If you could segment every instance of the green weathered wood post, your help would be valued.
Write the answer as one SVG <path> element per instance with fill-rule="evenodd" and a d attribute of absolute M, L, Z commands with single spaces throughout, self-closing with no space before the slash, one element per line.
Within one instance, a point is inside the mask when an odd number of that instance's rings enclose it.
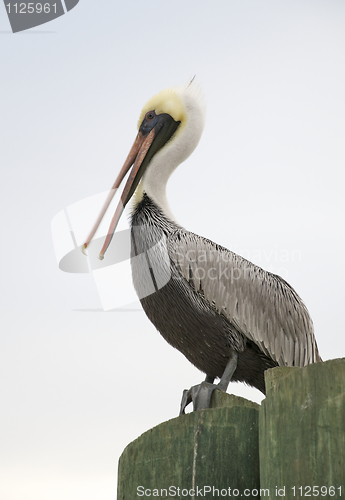
<path fill-rule="evenodd" d="M 117 500 L 133 500 L 141 498 L 172 498 L 181 499 L 210 498 L 237 496 L 244 496 L 245 489 L 249 499 L 258 498 L 255 490 L 259 491 L 258 416 L 259 405 L 235 396 L 215 391 L 212 397 L 210 409 L 187 414 L 163 423 L 145 433 L 127 446 L 119 460 L 118 485 L 118 493 Z"/>
<path fill-rule="evenodd" d="M 318 363 L 302 368 L 277 368 L 267 371 L 265 375 L 267 395 L 261 406 L 259 422 L 260 450 L 260 485 L 262 490 L 267 489 L 274 498 L 300 499 L 313 498 L 340 499 L 345 498 L 345 359 L 337 359 L 322 363 Z"/>
<path fill-rule="evenodd" d="M 183 499 L 230 497 L 255 498 L 274 498 L 299 499 L 312 498 L 340 499 L 345 498 L 345 358 L 312 365 L 303 368 L 276 368 L 265 373 L 267 395 L 261 406 L 238 397 L 215 391 L 211 403 L 213 408 L 175 418 L 152 429 L 127 446 L 119 460 L 118 500 L 131 500 L 137 498 L 174 498 Z"/>

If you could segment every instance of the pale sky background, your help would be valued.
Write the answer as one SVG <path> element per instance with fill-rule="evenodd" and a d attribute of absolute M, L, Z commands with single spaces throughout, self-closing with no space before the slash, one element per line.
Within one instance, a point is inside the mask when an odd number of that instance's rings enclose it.
<path fill-rule="evenodd" d="M 187 229 L 212 239 L 287 279 L 306 302 L 314 322 L 317 341 L 323 359 L 345 357 L 343 317 L 344 304 L 345 32 L 345 1 L 337 0 L 129 1 L 125 2 L 81 0 L 71 12 L 50 23 L 13 36 L 4 6 L 0 5 L 1 236 L 2 240 L 1 278 L 0 451 L 0 500 L 115 500 L 118 458 L 127 444 L 150 428 L 177 415 L 182 391 L 204 378 L 182 355 L 164 341 L 137 305 L 104 313 L 91 275 L 65 274 L 57 268 L 49 225 L 55 214 L 71 204 L 111 187 L 134 139 L 138 117 L 145 102 L 163 88 L 186 82 L 196 74 L 207 100 L 207 123 L 197 151 L 174 174 L 169 185 L 169 201 L 177 220 Z M 229 391 L 259 402 L 262 394 L 241 384 L 230 384 Z"/>

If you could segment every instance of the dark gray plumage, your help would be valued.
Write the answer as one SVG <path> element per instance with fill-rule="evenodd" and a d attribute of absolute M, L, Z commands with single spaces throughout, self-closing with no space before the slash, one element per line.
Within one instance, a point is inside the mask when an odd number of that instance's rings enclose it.
<path fill-rule="evenodd" d="M 132 257 L 146 255 L 151 269 L 151 277 L 147 275 L 147 267 L 138 259 L 132 259 L 133 282 L 145 313 L 166 340 L 185 355 L 195 366 L 212 378 L 221 377 L 233 350 L 238 353 L 237 367 L 232 377 L 232 381 L 242 381 L 265 392 L 264 370 L 277 366 L 302 366 L 320 360 L 310 317 L 304 304 L 295 291 L 280 277 L 265 271 L 239 256 L 208 240 L 187 231 L 168 219 L 148 196 L 144 195 L 143 199 L 136 207 L 132 217 Z M 146 287 L 154 280 L 155 292 Z"/>

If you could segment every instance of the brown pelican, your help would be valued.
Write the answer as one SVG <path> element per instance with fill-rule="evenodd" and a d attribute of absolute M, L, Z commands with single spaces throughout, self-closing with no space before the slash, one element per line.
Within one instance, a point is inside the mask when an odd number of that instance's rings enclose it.
<path fill-rule="evenodd" d="M 100 255 L 102 260 L 125 206 L 134 194 L 134 201 L 131 219 L 132 232 L 131 239 L 132 270 L 134 286 L 147 316 L 166 340 L 207 376 L 205 381 L 183 393 L 181 413 L 193 399 L 194 409 L 208 408 L 214 387 L 226 391 L 230 381 L 241 381 L 265 393 L 264 370 L 278 366 L 304 366 L 321 360 L 314 335 L 312 321 L 306 307 L 294 289 L 280 277 L 264 270 L 236 254 L 207 239 L 187 231 L 175 221 L 166 197 L 166 184 L 174 169 L 191 154 L 199 142 L 204 126 L 204 104 L 199 88 L 192 82 L 186 86 L 164 90 L 149 100 L 142 110 L 139 120 L 137 137 L 113 187 L 118 188 L 129 168 L 133 165 Z M 88 246 L 108 205 L 109 199 L 84 246 Z M 154 294 L 147 291 L 148 277 L 155 282 Z M 150 267 L 150 276 L 140 260 L 137 256 L 144 256 Z M 213 383 L 216 378 L 221 379 L 217 385 Z"/>

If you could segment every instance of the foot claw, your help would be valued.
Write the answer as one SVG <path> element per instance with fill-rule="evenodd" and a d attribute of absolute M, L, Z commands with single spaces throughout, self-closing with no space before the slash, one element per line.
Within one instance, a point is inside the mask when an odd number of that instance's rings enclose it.
<path fill-rule="evenodd" d="M 191 389 L 187 390 L 184 390 L 183 393 L 181 402 L 180 407 L 180 411 L 179 415 L 181 415 L 185 414 L 185 409 L 187 405 L 191 402 L 192 402 Z"/>

